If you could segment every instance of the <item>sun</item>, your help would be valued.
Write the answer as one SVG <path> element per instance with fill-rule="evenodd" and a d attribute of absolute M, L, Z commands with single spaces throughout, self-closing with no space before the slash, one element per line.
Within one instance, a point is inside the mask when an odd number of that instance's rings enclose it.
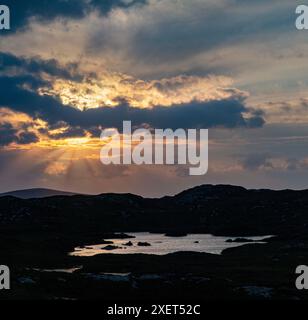
<path fill-rule="evenodd" d="M 73 138 L 65 139 L 65 143 L 66 142 L 68 146 L 80 146 L 87 145 L 90 140 L 90 138 L 84 137 L 80 137 L 78 138 Z"/>

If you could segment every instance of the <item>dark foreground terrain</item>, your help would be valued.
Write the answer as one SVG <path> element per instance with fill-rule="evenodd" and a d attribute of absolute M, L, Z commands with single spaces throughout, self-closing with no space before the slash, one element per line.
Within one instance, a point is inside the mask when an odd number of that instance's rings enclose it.
<path fill-rule="evenodd" d="M 248 299 L 308 299 L 308 292 L 296 290 L 295 283 L 296 277 L 295 270 L 298 265 L 308 264 L 308 191 L 292 191 L 248 190 L 239 187 L 206 185 L 186 191 L 176 196 L 159 199 L 144 199 L 133 195 L 61 196 L 39 199 L 24 200 L 12 197 L 0 197 L 0 264 L 9 265 L 12 273 L 12 291 L 0 291 L 0 299 L 85 299 L 124 300 L 183 299 L 195 300 Z M 175 236 L 187 233 L 211 233 L 216 235 L 235 236 L 276 235 L 265 244 L 249 244 L 241 247 L 225 250 L 222 255 L 183 252 L 165 256 L 139 255 L 99 255 L 92 257 L 75 257 L 67 255 L 77 246 L 98 243 L 114 237 L 114 233 L 137 231 L 162 232 Z M 73 273 L 66 273 L 68 268 L 77 268 Z"/>

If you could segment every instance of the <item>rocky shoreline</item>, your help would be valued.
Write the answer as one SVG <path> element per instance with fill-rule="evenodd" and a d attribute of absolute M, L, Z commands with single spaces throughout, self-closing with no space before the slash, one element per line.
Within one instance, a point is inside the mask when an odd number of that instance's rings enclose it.
<path fill-rule="evenodd" d="M 44 255 L 33 252 L 32 257 L 28 254 L 28 261 L 9 261 L 12 268 L 12 287 L 15 289 L 5 296 L 1 292 L 1 299 L 84 299 L 105 299 L 108 291 L 108 299 L 137 300 L 150 301 L 156 298 L 159 291 L 159 298 L 164 299 L 171 296 L 181 299 L 216 300 L 224 299 L 231 300 L 272 299 L 276 300 L 287 299 L 295 300 L 308 298 L 306 293 L 295 289 L 295 267 L 308 260 L 308 241 L 286 241 L 282 239 L 274 239 L 264 245 L 250 244 L 235 248 L 225 250 L 222 255 L 184 252 L 164 256 L 144 255 L 119 255 L 107 254 L 90 257 L 70 257 L 65 254 L 48 254 Z"/>

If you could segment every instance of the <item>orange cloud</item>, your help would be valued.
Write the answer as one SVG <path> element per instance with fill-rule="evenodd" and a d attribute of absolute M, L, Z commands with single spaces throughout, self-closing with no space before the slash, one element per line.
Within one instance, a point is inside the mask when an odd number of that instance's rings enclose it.
<path fill-rule="evenodd" d="M 182 104 L 194 101 L 207 102 L 214 100 L 218 100 L 227 99 L 231 97 L 246 97 L 247 93 L 239 90 L 232 87 L 233 82 L 231 78 L 220 76 L 210 76 L 206 77 L 190 76 L 183 75 L 171 78 L 166 78 L 159 80 L 146 81 L 136 79 L 127 75 L 116 73 L 108 73 L 106 72 L 99 75 L 97 79 L 93 78 L 84 80 L 83 82 L 77 82 L 60 79 L 55 79 L 52 84 L 52 88 L 47 87 L 39 89 L 39 94 L 44 95 L 59 96 L 64 105 L 70 105 L 80 110 L 84 110 L 106 106 L 118 106 L 119 100 L 124 99 L 133 107 L 140 108 L 149 108 L 157 106 L 170 106 L 176 104 Z"/>

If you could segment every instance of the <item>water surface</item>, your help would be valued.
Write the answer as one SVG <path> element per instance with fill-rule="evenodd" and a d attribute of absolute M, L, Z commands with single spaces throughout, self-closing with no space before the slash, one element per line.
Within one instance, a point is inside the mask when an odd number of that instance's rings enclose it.
<path fill-rule="evenodd" d="M 182 237 L 169 237 L 163 234 L 139 233 L 129 233 L 128 235 L 136 238 L 130 239 L 107 239 L 113 242 L 113 246 L 120 247 L 114 250 L 108 250 L 104 249 L 108 245 L 102 244 L 98 244 L 87 246 L 84 248 L 78 247 L 69 255 L 78 256 L 93 256 L 99 254 L 143 254 L 164 255 L 181 251 L 210 253 L 213 254 L 221 254 L 223 250 L 240 246 L 247 244 L 248 243 L 229 243 L 225 240 L 231 239 L 233 240 L 241 237 L 221 237 L 208 234 L 192 234 Z M 247 239 L 257 241 L 253 243 L 266 243 L 262 241 L 272 236 L 262 236 L 260 237 L 244 237 Z M 138 246 L 138 242 L 148 243 L 152 246 Z M 126 245 L 130 240 L 133 245 L 129 246 Z"/>

